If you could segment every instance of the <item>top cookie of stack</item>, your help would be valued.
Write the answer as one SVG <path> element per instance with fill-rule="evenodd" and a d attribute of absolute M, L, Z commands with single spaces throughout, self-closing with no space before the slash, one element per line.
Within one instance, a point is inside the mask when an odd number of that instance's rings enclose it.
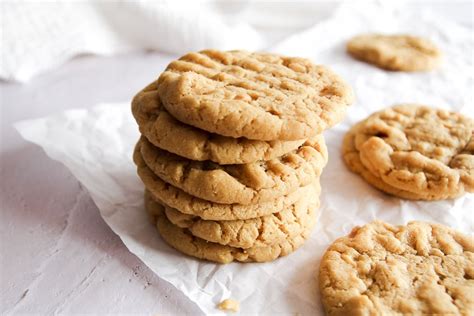
<path fill-rule="evenodd" d="M 252 53 L 240 51 L 223 52 L 209 50 L 198 53 L 190 53 L 171 63 L 158 80 L 158 93 L 167 111 L 180 121 L 212 133 L 235 138 L 244 137 L 250 139 L 263 141 L 284 140 L 297 140 L 312 137 L 342 120 L 347 106 L 352 102 L 352 91 L 339 77 L 324 66 L 315 65 L 307 59 L 281 56 L 265 53 Z"/>

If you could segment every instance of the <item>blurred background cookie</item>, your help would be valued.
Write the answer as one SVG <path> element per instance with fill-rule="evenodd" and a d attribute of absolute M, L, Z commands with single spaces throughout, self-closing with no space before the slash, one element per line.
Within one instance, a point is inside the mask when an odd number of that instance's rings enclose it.
<path fill-rule="evenodd" d="M 349 40 L 346 47 L 348 53 L 355 58 L 374 65 L 384 69 L 395 71 L 425 71 L 434 69 L 439 65 L 441 58 L 441 52 L 435 45 L 428 40 L 423 38 L 410 35 L 365 34 L 356 36 Z"/>

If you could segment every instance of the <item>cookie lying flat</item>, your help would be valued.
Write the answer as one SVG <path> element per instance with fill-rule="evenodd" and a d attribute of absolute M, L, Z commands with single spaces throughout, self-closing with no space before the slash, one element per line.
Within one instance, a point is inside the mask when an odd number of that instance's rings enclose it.
<path fill-rule="evenodd" d="M 319 212 L 319 196 L 320 188 L 319 181 L 314 182 L 314 194 L 305 196 L 285 210 L 281 212 L 246 220 L 220 221 L 215 221 L 203 220 L 198 217 L 182 213 L 172 208 L 165 206 L 165 212 L 166 216 L 171 223 L 181 228 L 185 228 L 193 235 L 207 241 L 239 248 L 262 247 L 266 247 L 299 235 L 309 226 L 315 221 Z"/>
<path fill-rule="evenodd" d="M 147 195 L 145 198 L 145 205 L 148 211 L 155 215 L 158 230 L 161 236 L 170 246 L 183 253 L 190 256 L 220 263 L 229 263 L 233 261 L 248 262 L 267 262 L 289 254 L 299 248 L 309 236 L 314 225 L 315 221 L 300 234 L 286 240 L 267 247 L 253 247 L 246 249 L 232 247 L 206 241 L 200 238 L 194 236 L 187 230 L 174 225 L 165 217 L 163 206 L 156 202 Z"/>
<path fill-rule="evenodd" d="M 186 159 L 157 148 L 142 137 L 136 148 L 140 151 L 143 159 L 149 168 L 164 181 L 196 197 L 217 203 L 230 204 L 253 204 L 266 202 L 291 193 L 301 187 L 309 184 L 319 177 L 327 161 L 327 149 L 323 138 L 321 135 L 306 141 L 300 148 L 281 157 L 266 161 L 237 165 L 219 165 L 209 162 L 197 162 Z"/>
<path fill-rule="evenodd" d="M 348 53 L 357 59 L 373 64 L 381 68 L 396 71 L 416 71 L 431 70 L 439 65 L 441 57 L 441 53 L 432 43 L 427 40 L 418 37 L 407 35 L 392 35 L 366 34 L 353 37 L 347 44 L 347 49 Z"/>
<path fill-rule="evenodd" d="M 262 141 L 228 137 L 217 135 L 179 122 L 166 111 L 162 105 L 157 92 L 157 83 L 153 82 L 137 94 L 132 101 L 132 111 L 142 134 L 154 145 L 167 151 L 192 160 L 199 161 L 209 160 L 221 164 L 238 164 L 249 163 L 261 160 L 269 160 L 283 155 L 298 148 L 305 140 L 287 141 Z"/>
<path fill-rule="evenodd" d="M 282 211 L 289 208 L 293 204 L 304 196 L 318 194 L 311 185 L 303 187 L 288 195 L 273 200 L 268 202 L 248 205 L 234 204 L 221 204 L 215 203 L 194 197 L 175 187 L 163 181 L 150 170 L 146 165 L 138 151 L 134 151 L 134 161 L 137 166 L 137 173 L 146 187 L 157 201 L 168 206 L 176 209 L 182 213 L 198 216 L 206 220 L 243 220 L 263 216 Z"/>
<path fill-rule="evenodd" d="M 322 300 L 327 315 L 448 315 L 468 315 L 474 313 L 474 239 L 445 226 L 420 222 L 411 222 L 404 226 L 394 226 L 378 221 L 362 226 L 354 228 L 350 234 L 335 241 L 326 251 L 322 259 L 319 271 L 319 283 Z"/>
<path fill-rule="evenodd" d="M 352 103 L 353 95 L 351 88 L 329 69 L 319 65 L 315 65 L 307 59 L 286 57 L 265 53 L 252 53 L 241 51 L 223 51 L 208 50 L 197 53 L 190 53 L 171 63 L 158 79 L 158 91 L 164 106 L 174 117 L 183 122 L 207 131 L 226 136 L 268 141 L 275 140 L 294 140 L 305 139 L 316 135 L 339 122 L 343 119 L 347 106 Z"/>
<path fill-rule="evenodd" d="M 462 195 L 465 191 L 474 192 L 474 145 L 473 141 L 474 121 L 460 114 L 418 105 L 398 105 L 373 114 L 352 128 L 346 136 L 343 147 L 343 153 L 346 164 L 356 172 L 364 173 L 354 169 L 354 155 L 358 153 L 360 161 L 364 168 L 380 181 L 397 190 L 409 192 L 409 194 L 399 194 L 379 188 L 389 193 L 412 199 L 436 200 L 454 198 Z"/>

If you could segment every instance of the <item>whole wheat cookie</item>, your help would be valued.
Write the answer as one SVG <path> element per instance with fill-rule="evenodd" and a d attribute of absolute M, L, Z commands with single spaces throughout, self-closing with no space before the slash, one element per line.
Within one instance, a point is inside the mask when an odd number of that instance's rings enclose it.
<path fill-rule="evenodd" d="M 396 71 L 421 71 L 430 70 L 438 66 L 441 58 L 441 54 L 437 47 L 428 40 L 418 37 L 407 35 L 392 35 L 370 34 L 354 36 L 347 44 L 346 48 L 348 53 L 355 58 L 375 65 L 384 69 Z"/>
<path fill-rule="evenodd" d="M 207 241 L 239 248 L 264 247 L 269 246 L 301 234 L 305 229 L 315 221 L 319 212 L 319 196 L 320 188 L 319 181 L 315 181 L 314 186 L 314 194 L 305 196 L 292 205 L 287 209 L 277 213 L 251 219 L 244 220 L 222 221 L 214 221 L 204 220 L 196 216 L 182 213 L 165 205 L 165 212 L 166 216 L 171 223 L 181 228 L 185 228 L 193 235 Z"/>
<path fill-rule="evenodd" d="M 187 255 L 198 258 L 219 263 L 229 263 L 233 261 L 246 262 L 267 262 L 289 254 L 299 248 L 310 235 L 315 222 L 311 223 L 301 234 L 266 247 L 252 247 L 245 249 L 232 247 L 206 241 L 200 238 L 194 236 L 186 229 L 181 228 L 172 224 L 164 214 L 164 207 L 158 203 L 152 198 L 146 195 L 145 198 L 145 206 L 149 213 L 155 216 L 157 228 L 164 241 L 177 250 Z"/>
<path fill-rule="evenodd" d="M 132 111 L 141 133 L 154 145 L 167 151 L 191 160 L 200 161 L 209 160 L 219 164 L 240 164 L 249 163 L 261 160 L 269 160 L 283 155 L 298 148 L 305 140 L 287 141 L 262 141 L 228 137 L 215 134 L 181 123 L 169 114 L 162 105 L 158 95 L 156 80 L 138 93 L 132 101 Z"/>
<path fill-rule="evenodd" d="M 190 53 L 171 63 L 158 79 L 158 91 L 164 107 L 178 120 L 207 131 L 235 138 L 244 137 L 251 139 L 268 141 L 277 140 L 294 140 L 305 139 L 316 135 L 339 122 L 343 119 L 347 106 L 353 102 L 353 93 L 350 87 L 339 77 L 324 66 L 316 65 L 306 59 L 280 56 L 266 53 L 253 53 L 242 51 L 226 51 L 206 50 L 196 53 Z"/>
<path fill-rule="evenodd" d="M 346 163 L 353 171 L 361 174 L 369 182 L 385 192 L 409 199 L 435 200 L 455 198 L 467 192 L 474 192 L 474 143 L 473 139 L 474 125 L 473 120 L 460 114 L 413 104 L 395 106 L 375 113 L 353 127 L 346 135 L 343 146 L 343 156 Z"/>
<path fill-rule="evenodd" d="M 394 226 L 378 221 L 359 227 L 355 227 L 348 236 L 337 239 L 326 251 L 322 259 L 319 271 L 319 283 L 322 300 L 327 315 L 472 315 L 474 311 L 474 239 L 443 225 L 420 222 L 411 222 L 404 226 Z"/>
<path fill-rule="evenodd" d="M 285 210 L 305 196 L 319 194 L 319 192 L 315 192 L 313 185 L 303 187 L 288 195 L 277 198 L 268 202 L 247 205 L 235 204 L 220 204 L 194 197 L 175 187 L 163 181 L 149 169 L 143 160 L 139 151 L 135 149 L 133 158 L 137 168 L 137 172 L 145 187 L 150 192 L 154 199 L 160 203 L 176 209 L 182 213 L 192 215 L 198 216 L 206 220 L 244 220 L 267 215 Z"/>
<path fill-rule="evenodd" d="M 281 157 L 270 160 L 246 164 L 232 165 L 219 165 L 208 161 L 202 162 L 191 161 L 160 149 L 154 146 L 142 137 L 136 148 L 140 150 L 143 159 L 149 168 L 164 181 L 196 197 L 217 203 L 230 204 L 253 204 L 266 202 L 291 193 L 301 187 L 309 184 L 319 177 L 327 161 L 328 155 L 323 136 L 320 135 L 306 141 L 303 145 L 296 150 Z"/>

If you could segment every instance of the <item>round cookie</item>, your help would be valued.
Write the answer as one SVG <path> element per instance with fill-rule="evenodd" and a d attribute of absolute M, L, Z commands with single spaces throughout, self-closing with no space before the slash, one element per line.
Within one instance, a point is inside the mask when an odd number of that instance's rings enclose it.
<path fill-rule="evenodd" d="M 343 147 L 344 159 L 350 168 L 368 178 L 364 173 L 370 172 L 373 176 L 389 186 L 401 192 L 409 192 L 408 196 L 402 193 L 401 197 L 413 199 L 434 200 L 455 198 L 467 192 L 474 192 L 474 146 L 472 137 L 474 129 L 474 121 L 460 114 L 413 104 L 395 106 L 375 113 L 352 128 L 347 135 Z M 356 152 L 362 165 L 367 171 L 356 170 L 354 161 Z M 380 188 L 388 193 L 399 194 Z"/>
<path fill-rule="evenodd" d="M 474 239 L 443 225 L 420 222 L 411 222 L 404 226 L 394 226 L 378 221 L 359 227 L 355 227 L 348 236 L 337 239 L 325 252 L 319 270 L 319 284 L 323 306 L 328 315 L 462 315 L 470 315 L 474 310 Z"/>
<path fill-rule="evenodd" d="M 163 181 L 148 168 L 143 160 L 139 151 L 135 150 L 133 158 L 137 168 L 137 172 L 147 190 L 149 190 L 154 199 L 163 204 L 176 209 L 182 213 L 198 216 L 206 220 L 244 220 L 263 216 L 282 211 L 289 208 L 293 204 L 304 196 L 317 194 L 312 185 L 305 186 L 286 196 L 283 196 L 268 202 L 248 205 L 234 204 L 221 204 L 215 203 L 194 197 L 175 187 Z"/>
<path fill-rule="evenodd" d="M 261 161 L 253 163 L 236 165 L 218 165 L 209 161 L 201 162 L 192 161 L 167 152 L 154 146 L 142 137 L 137 146 L 141 153 L 143 159 L 149 168 L 164 181 L 196 197 L 217 203 L 230 204 L 253 204 L 266 202 L 291 193 L 301 187 L 309 184 L 319 177 L 327 161 L 327 150 L 323 137 L 320 135 L 306 141 L 300 148 L 281 157 L 266 161 Z"/>
<path fill-rule="evenodd" d="M 235 138 L 244 137 L 251 139 L 268 141 L 277 140 L 294 140 L 305 139 L 316 135 L 339 122 L 343 119 L 347 106 L 353 102 L 353 91 L 344 81 L 331 71 L 323 66 L 315 65 L 307 59 L 280 56 L 267 53 L 253 53 L 242 51 L 226 51 L 206 50 L 196 53 L 190 53 L 171 63 L 158 79 L 158 92 L 165 108 L 180 121 L 207 131 Z"/>
<path fill-rule="evenodd" d="M 396 71 L 421 71 L 430 70 L 438 66 L 441 58 L 441 54 L 434 44 L 425 39 L 408 35 L 392 35 L 370 34 L 354 36 L 347 44 L 346 48 L 348 53 L 355 58 L 377 66 L 384 69 Z"/>
<path fill-rule="evenodd" d="M 193 235 L 207 241 L 239 248 L 266 247 L 296 236 L 301 234 L 305 229 L 315 221 L 319 212 L 319 196 L 320 188 L 319 181 L 315 181 L 314 186 L 315 195 L 311 195 L 305 196 L 287 209 L 277 213 L 251 219 L 244 220 L 222 221 L 215 221 L 203 220 L 196 216 L 182 213 L 172 208 L 165 206 L 165 212 L 166 216 L 171 223 L 181 228 L 185 228 Z"/>
<path fill-rule="evenodd" d="M 174 225 L 165 217 L 163 206 L 156 202 L 148 196 L 145 196 L 145 206 L 147 210 L 155 216 L 157 228 L 164 241 L 177 250 L 187 255 L 198 258 L 219 263 L 229 263 L 233 261 L 246 262 L 268 262 L 289 254 L 299 248 L 310 235 L 313 227 L 316 221 L 312 222 L 301 234 L 269 246 L 265 247 L 253 247 L 246 249 L 232 247 L 206 241 L 200 238 L 194 236 L 187 230 Z"/>
<path fill-rule="evenodd" d="M 162 105 L 158 95 L 157 83 L 153 82 L 137 94 L 132 101 L 132 111 L 141 133 L 154 145 L 167 151 L 192 160 L 199 161 L 209 160 L 221 164 L 241 164 L 254 162 L 260 160 L 269 160 L 283 155 L 298 148 L 305 140 L 287 141 L 262 141 L 228 137 L 210 133 L 182 123 L 178 121 L 167 112 Z"/>

